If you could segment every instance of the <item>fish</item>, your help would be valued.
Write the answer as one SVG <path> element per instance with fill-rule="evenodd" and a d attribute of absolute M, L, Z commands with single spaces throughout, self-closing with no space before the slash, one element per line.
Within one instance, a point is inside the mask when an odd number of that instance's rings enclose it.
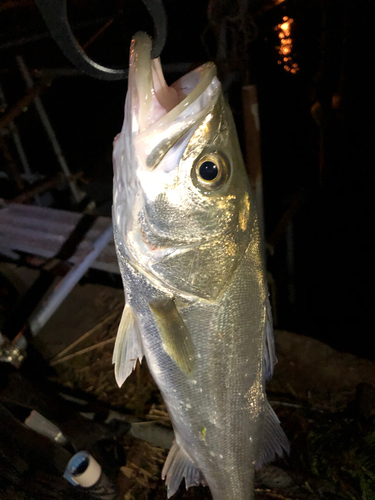
<path fill-rule="evenodd" d="M 160 59 L 151 59 L 152 40 L 146 33 L 138 32 L 131 41 L 128 86 L 123 127 L 114 142 L 113 159 L 114 167 L 113 220 L 115 245 L 125 293 L 125 304 L 114 348 L 113 357 L 116 382 L 121 386 L 143 356 L 162 395 L 173 425 L 175 440 L 164 465 L 162 476 L 166 481 L 168 499 L 175 493 L 184 479 L 187 488 L 201 484 L 208 486 L 214 500 L 250 500 L 254 498 L 254 470 L 289 451 L 288 440 L 266 396 L 265 385 L 272 373 L 276 361 L 271 314 L 260 230 L 255 200 L 245 168 L 232 114 L 223 94 L 214 63 L 209 62 L 190 72 L 169 86 L 165 81 Z"/>

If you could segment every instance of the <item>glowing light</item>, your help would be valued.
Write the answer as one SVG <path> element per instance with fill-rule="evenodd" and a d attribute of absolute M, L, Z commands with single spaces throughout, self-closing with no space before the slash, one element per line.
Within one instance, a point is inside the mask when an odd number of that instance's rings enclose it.
<path fill-rule="evenodd" d="M 289 21 L 284 23 L 280 25 L 280 27 L 287 35 L 288 36 L 290 29 L 290 19 Z"/>
<path fill-rule="evenodd" d="M 292 61 L 292 57 L 293 41 L 291 37 L 291 27 L 294 21 L 293 19 L 287 16 L 283 16 L 283 22 L 279 24 L 275 27 L 275 30 L 278 31 L 278 37 L 280 40 L 281 45 L 276 47 L 279 53 L 279 57 L 278 64 L 282 64 L 285 71 L 295 74 L 299 71 L 298 64 Z"/>

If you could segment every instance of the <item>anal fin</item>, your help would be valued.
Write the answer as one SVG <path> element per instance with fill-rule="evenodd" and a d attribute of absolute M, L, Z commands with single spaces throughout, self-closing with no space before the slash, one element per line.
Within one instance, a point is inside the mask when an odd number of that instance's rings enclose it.
<path fill-rule="evenodd" d="M 196 468 L 187 455 L 178 445 L 175 440 L 168 455 L 162 471 L 162 478 L 166 483 L 168 489 L 167 494 L 168 498 L 169 498 L 176 493 L 183 478 L 185 478 L 186 489 L 192 486 L 197 486 L 200 484 L 206 485 L 205 481 L 202 474 L 199 469 Z"/>
<path fill-rule="evenodd" d="M 279 419 L 266 398 L 265 418 L 264 421 L 263 438 L 260 444 L 260 448 L 255 467 L 257 471 L 265 464 L 274 460 L 277 456 L 282 457 L 285 450 L 289 455 L 290 446 L 286 435 L 281 427 Z"/>
<path fill-rule="evenodd" d="M 138 359 L 141 361 L 144 354 L 140 332 L 135 315 L 131 307 L 126 304 L 123 312 L 118 331 L 113 354 L 112 363 L 115 364 L 115 376 L 117 384 L 121 387 L 124 382 L 134 369 Z"/>

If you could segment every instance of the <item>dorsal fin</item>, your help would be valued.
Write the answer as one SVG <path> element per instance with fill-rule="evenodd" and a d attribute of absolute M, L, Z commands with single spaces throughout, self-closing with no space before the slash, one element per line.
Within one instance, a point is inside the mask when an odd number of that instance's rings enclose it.
<path fill-rule="evenodd" d="M 113 354 L 112 363 L 115 364 L 115 375 L 116 381 L 120 387 L 135 368 L 138 359 L 141 361 L 144 354 L 141 337 L 137 320 L 133 311 L 130 306 L 126 304 L 123 312 L 118 331 Z"/>

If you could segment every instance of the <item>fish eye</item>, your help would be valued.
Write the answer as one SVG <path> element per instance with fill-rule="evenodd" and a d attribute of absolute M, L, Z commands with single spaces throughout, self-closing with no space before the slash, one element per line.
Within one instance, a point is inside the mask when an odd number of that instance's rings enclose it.
<path fill-rule="evenodd" d="M 200 178 L 206 181 L 211 182 L 209 181 L 214 181 L 219 174 L 219 169 L 217 165 L 214 162 L 206 160 L 201 164 L 199 168 L 199 172 Z"/>
<path fill-rule="evenodd" d="M 216 152 L 205 155 L 198 160 L 195 167 L 195 175 L 196 179 L 201 186 L 209 190 L 216 190 L 223 186 L 228 179 L 229 175 L 229 170 L 228 161 L 219 153 Z"/>

